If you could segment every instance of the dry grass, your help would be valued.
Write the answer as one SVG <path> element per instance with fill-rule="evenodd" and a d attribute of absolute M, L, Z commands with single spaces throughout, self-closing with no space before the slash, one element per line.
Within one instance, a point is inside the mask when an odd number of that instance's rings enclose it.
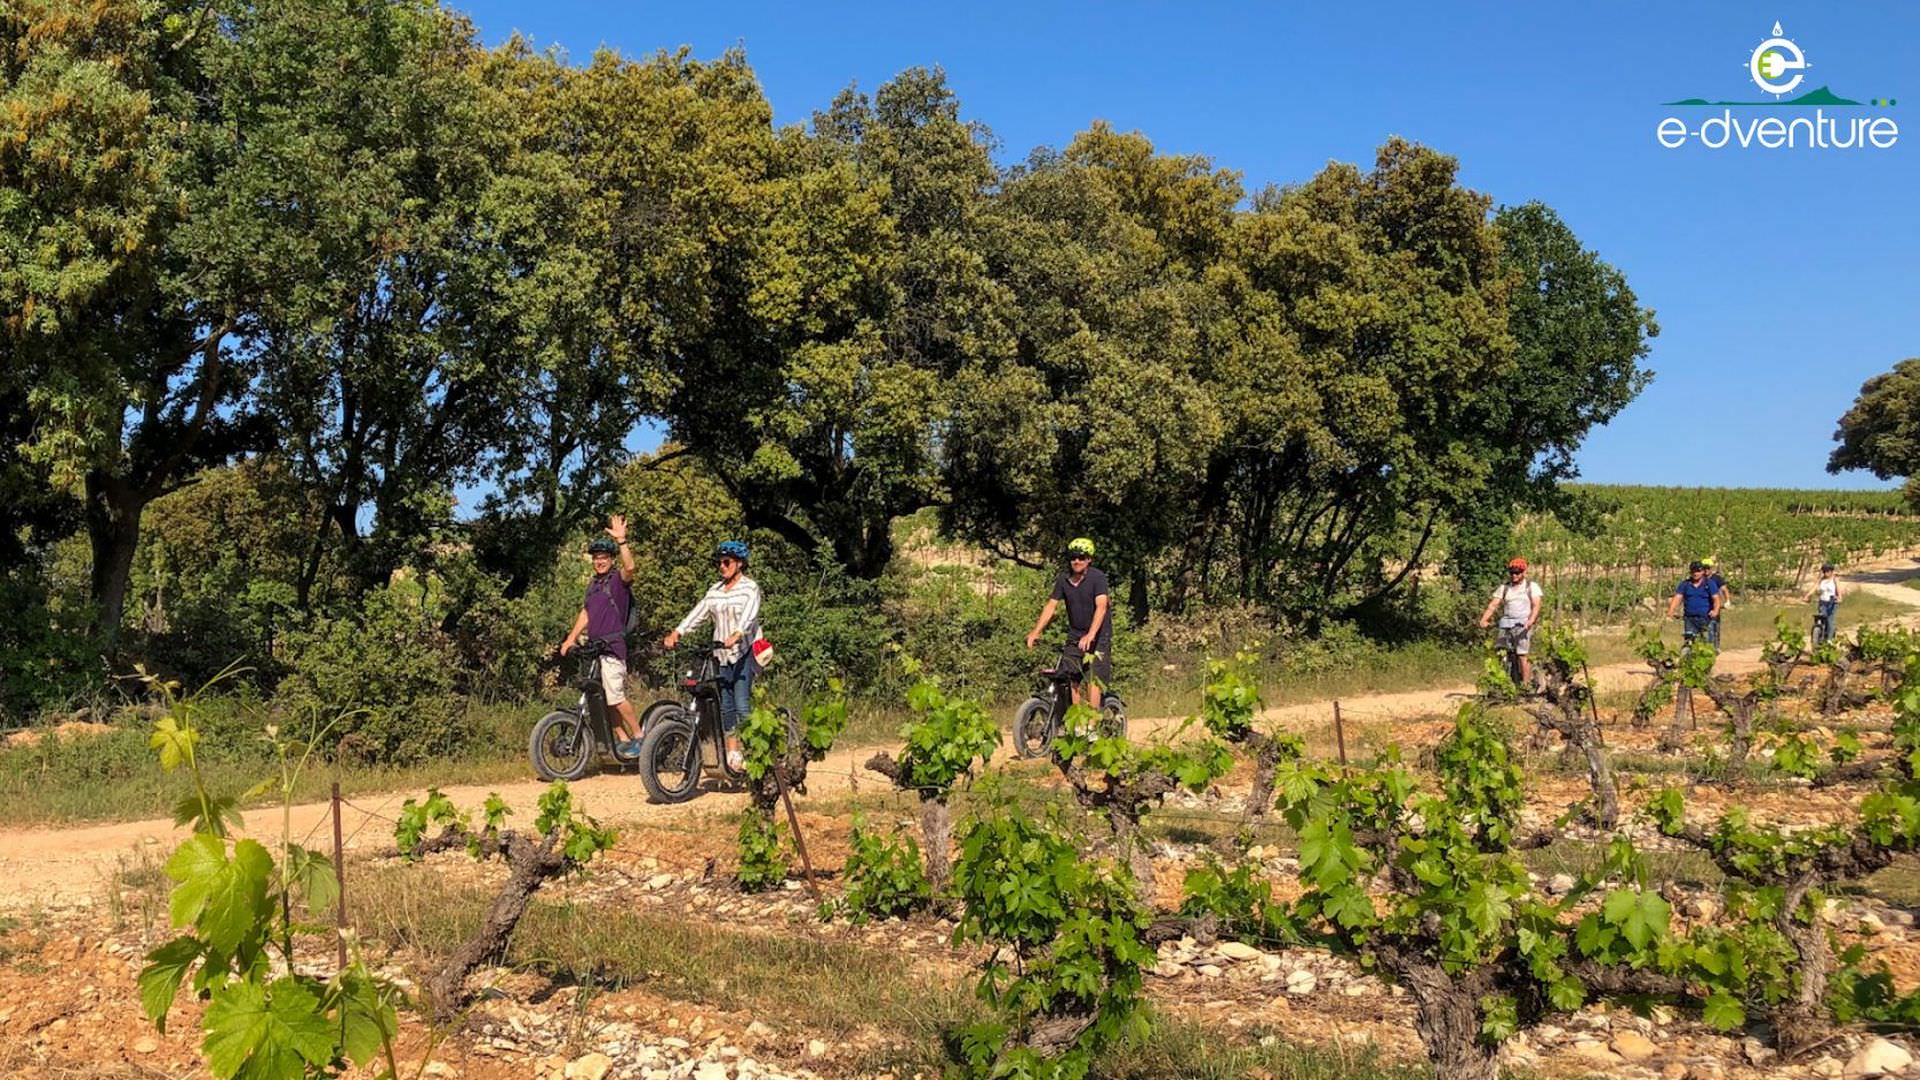
<path fill-rule="evenodd" d="M 841 939 L 836 931 L 779 933 L 637 912 L 600 904 L 565 905 L 535 900 L 510 949 L 509 964 L 546 975 L 565 991 L 588 997 L 599 989 L 645 988 L 674 1000 L 742 1013 L 832 1041 L 865 1047 L 842 1062 L 851 1075 L 940 1073 L 953 1065 L 948 1039 L 961 1027 L 985 1015 L 967 974 L 934 957 L 914 957 Z M 1096 1062 L 1092 1076 L 1121 1080 L 1227 1079 L 1261 1075 L 1309 1080 L 1411 1080 L 1424 1071 L 1412 1065 L 1386 1065 L 1364 1052 L 1260 1043 L 1264 1030 L 1211 1030 L 1159 1016 L 1148 1040 L 1111 1049 Z M 483 888 L 450 883 L 428 867 L 383 866 L 359 871 L 350 899 L 352 921 L 362 934 L 390 946 L 405 946 L 423 966 L 451 948 L 476 926 L 487 897 Z"/>

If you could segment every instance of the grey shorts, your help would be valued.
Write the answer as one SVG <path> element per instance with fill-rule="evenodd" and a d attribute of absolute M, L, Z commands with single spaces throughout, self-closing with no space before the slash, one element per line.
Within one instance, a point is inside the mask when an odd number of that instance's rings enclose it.
<path fill-rule="evenodd" d="M 1103 645 L 1096 651 L 1090 654 L 1083 654 L 1074 643 L 1069 643 L 1062 651 L 1056 670 L 1075 673 L 1083 678 L 1092 677 L 1103 687 L 1110 685 L 1112 677 L 1110 644 Z"/>
<path fill-rule="evenodd" d="M 1531 640 L 1531 629 L 1523 625 L 1499 627 L 1499 641 L 1502 648 L 1509 649 L 1519 656 L 1529 655 Z"/>

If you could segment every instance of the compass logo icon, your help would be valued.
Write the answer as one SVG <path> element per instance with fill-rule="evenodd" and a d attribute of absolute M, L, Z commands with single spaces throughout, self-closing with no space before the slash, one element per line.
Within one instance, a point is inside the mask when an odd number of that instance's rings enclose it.
<path fill-rule="evenodd" d="M 1777 96 L 1790 93 L 1800 85 L 1809 66 L 1803 51 L 1794 41 L 1783 36 L 1782 26 L 1777 20 L 1772 29 L 1772 35 L 1754 48 L 1748 63 L 1749 72 L 1754 82 L 1764 91 Z"/>

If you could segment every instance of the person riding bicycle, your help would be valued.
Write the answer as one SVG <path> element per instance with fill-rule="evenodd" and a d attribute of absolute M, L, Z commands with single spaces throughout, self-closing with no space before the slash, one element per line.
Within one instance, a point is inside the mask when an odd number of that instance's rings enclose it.
<path fill-rule="evenodd" d="M 1708 640 L 1717 650 L 1720 646 L 1720 635 L 1722 615 L 1732 604 L 1733 594 L 1723 576 L 1718 572 L 1716 559 L 1712 556 L 1704 556 L 1700 561 L 1706 569 L 1706 578 L 1720 594 L 1720 607 L 1710 620 Z"/>
<path fill-rule="evenodd" d="M 626 627 L 633 602 L 631 586 L 636 564 L 628 544 L 625 516 L 615 514 L 611 516 L 605 536 L 597 537 L 587 546 L 594 574 L 587 585 L 582 608 L 572 628 L 558 648 L 563 657 L 585 637 L 606 647 L 605 659 L 600 664 L 600 680 L 607 704 L 615 716 L 620 740 L 615 750 L 628 757 L 638 756 L 642 732 L 640 723 L 624 692 L 627 663 Z M 621 564 L 615 571 L 614 558 L 617 551 Z"/>
<path fill-rule="evenodd" d="M 1060 658 L 1060 670 L 1079 670 L 1086 679 L 1086 703 L 1096 710 L 1100 708 L 1102 687 L 1111 680 L 1111 632 L 1109 583 L 1105 574 L 1091 565 L 1096 550 L 1092 539 L 1074 538 L 1066 547 L 1067 569 L 1057 577 L 1054 587 L 1025 643 L 1032 650 L 1064 601 L 1067 607 L 1069 640 Z M 1074 704 L 1081 702 L 1081 687 L 1076 683 L 1073 690 Z"/>
<path fill-rule="evenodd" d="M 1679 583 L 1671 597 L 1667 614 L 1669 618 L 1683 617 L 1683 640 L 1689 644 L 1697 637 L 1704 637 L 1712 644 L 1713 621 L 1720 611 L 1724 597 L 1723 592 L 1706 573 L 1707 567 L 1703 561 L 1695 560 L 1689 565 L 1689 578 Z"/>
<path fill-rule="evenodd" d="M 1479 621 L 1481 628 L 1489 628 L 1498 611 L 1501 647 L 1510 649 L 1518 659 L 1522 682 L 1530 683 L 1532 679 L 1529 658 L 1531 634 L 1541 615 L 1543 593 L 1539 583 L 1527 579 L 1528 563 L 1524 558 L 1513 558 L 1507 565 L 1508 579 L 1495 590 Z"/>
<path fill-rule="evenodd" d="M 1817 617 L 1820 624 L 1814 644 L 1818 646 L 1833 638 L 1835 632 L 1837 607 L 1841 600 L 1841 591 L 1833 563 L 1827 562 L 1820 567 L 1820 577 L 1808 597 L 1817 603 Z"/>
<path fill-rule="evenodd" d="M 720 578 L 662 643 L 668 650 L 676 647 L 681 637 L 704 620 L 712 619 L 713 655 L 718 664 L 720 719 L 725 738 L 728 767 L 736 771 L 744 767 L 743 747 L 737 735 L 738 725 L 751 709 L 751 694 L 755 671 L 751 648 L 760 635 L 759 620 L 762 596 L 758 584 L 746 574 L 750 552 L 745 541 L 727 540 L 717 545 L 714 555 Z"/>

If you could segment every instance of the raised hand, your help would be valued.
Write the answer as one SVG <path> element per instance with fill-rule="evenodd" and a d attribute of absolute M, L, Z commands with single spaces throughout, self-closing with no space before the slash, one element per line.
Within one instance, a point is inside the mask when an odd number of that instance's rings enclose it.
<path fill-rule="evenodd" d="M 618 513 L 611 515 L 608 526 L 605 530 L 610 537 L 617 542 L 625 542 L 627 538 L 627 525 L 625 516 Z"/>

